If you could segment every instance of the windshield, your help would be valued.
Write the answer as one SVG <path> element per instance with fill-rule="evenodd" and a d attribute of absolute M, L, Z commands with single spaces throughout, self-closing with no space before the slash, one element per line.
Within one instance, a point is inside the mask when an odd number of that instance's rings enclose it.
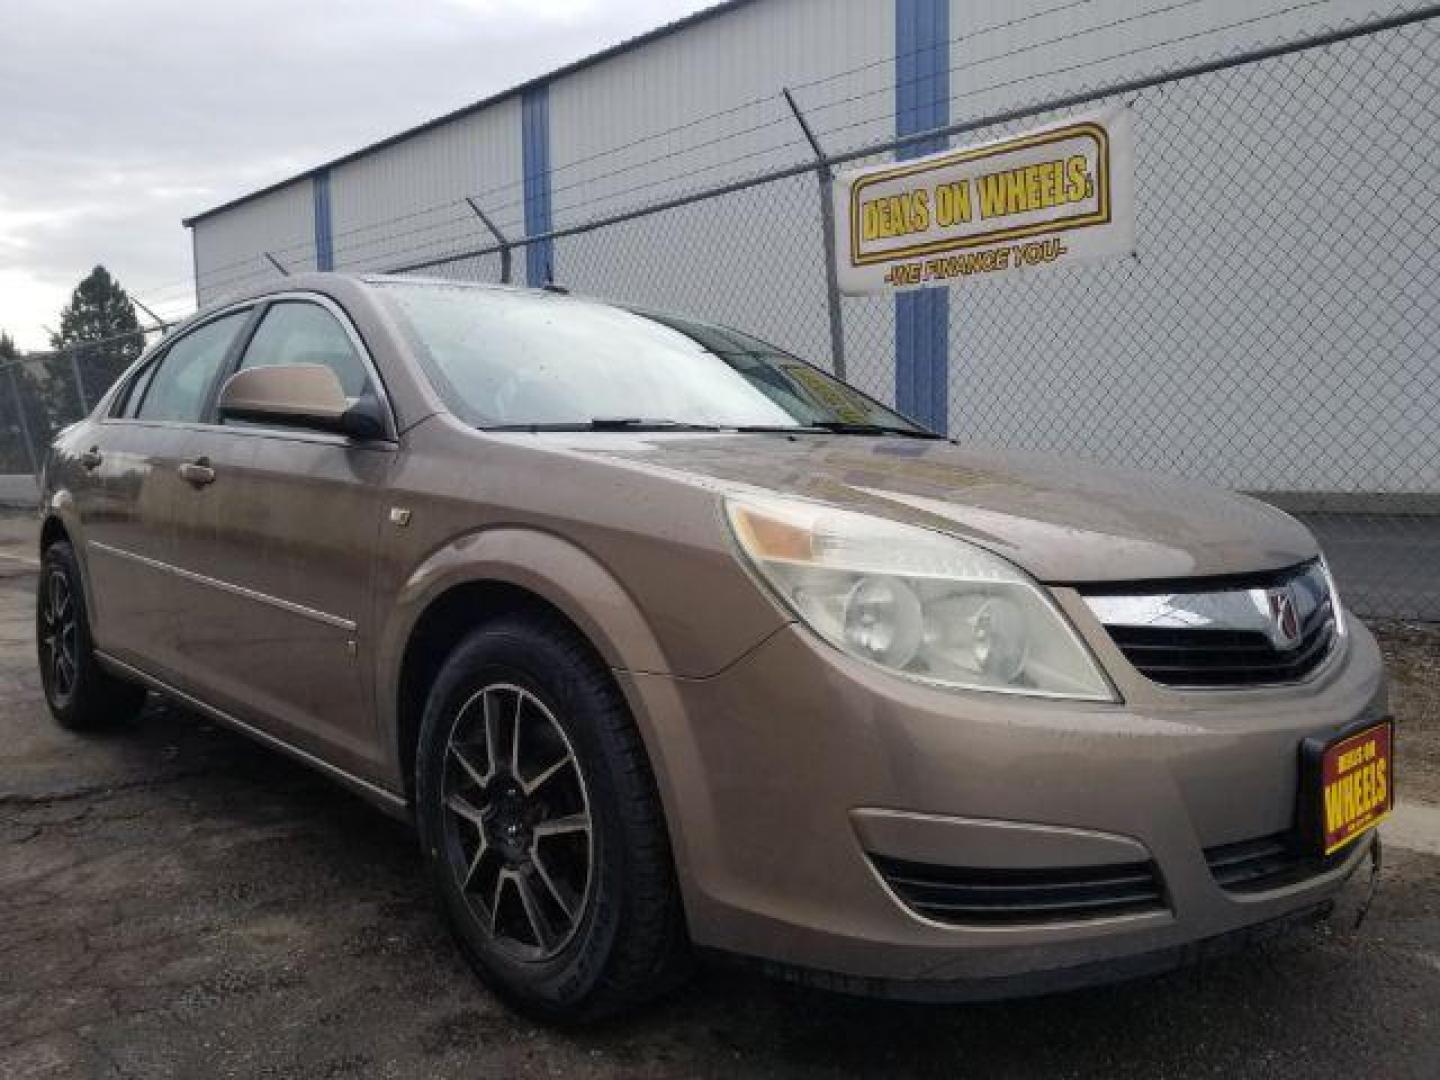
<path fill-rule="evenodd" d="M 697 426 L 731 428 L 878 427 L 919 434 L 923 429 L 819 369 L 745 334 L 708 325 L 565 296 L 433 283 L 382 282 L 376 285 L 398 312 L 428 377 L 456 416 L 479 427 Z"/>

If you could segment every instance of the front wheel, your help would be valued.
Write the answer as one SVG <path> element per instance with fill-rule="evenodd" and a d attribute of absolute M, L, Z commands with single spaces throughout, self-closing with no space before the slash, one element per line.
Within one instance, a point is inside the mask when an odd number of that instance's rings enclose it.
<path fill-rule="evenodd" d="M 91 730 L 130 721 L 141 710 L 146 696 L 145 688 L 113 677 L 101 668 L 92 644 L 87 611 L 77 560 L 70 543 L 62 541 L 50 545 L 43 554 L 37 594 L 36 615 L 37 658 L 46 702 L 57 723 L 72 730 Z"/>
<path fill-rule="evenodd" d="M 668 841 L 650 768 L 634 724 L 609 673 L 567 625 L 541 614 L 497 620 L 472 632 L 445 662 L 428 700 L 417 758 L 417 814 L 421 836 L 448 918 L 467 957 L 484 981 L 514 1005 L 548 1020 L 588 1021 L 620 1011 L 673 986 L 684 969 L 687 947 Z"/>

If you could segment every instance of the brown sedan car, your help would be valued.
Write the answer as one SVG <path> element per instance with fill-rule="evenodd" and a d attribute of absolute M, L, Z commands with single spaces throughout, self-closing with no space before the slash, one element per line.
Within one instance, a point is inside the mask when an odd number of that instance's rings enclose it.
<path fill-rule="evenodd" d="M 1053 989 L 1165 968 L 1323 910 L 1368 853 L 1393 796 L 1384 679 L 1374 639 L 1343 611 L 1312 535 L 1263 503 L 1176 480 L 954 445 L 779 349 L 732 330 L 542 291 L 326 274 L 294 278 L 197 316 L 141 358 L 86 419 L 58 437 L 46 470 L 37 635 L 45 689 L 55 717 L 75 728 L 125 720 L 155 688 L 302 760 L 416 824 L 444 907 L 466 954 L 488 984 L 531 1011 L 560 1019 L 602 1016 L 671 987 L 697 948 L 759 959 L 767 970 L 859 992 L 951 1000 Z"/>

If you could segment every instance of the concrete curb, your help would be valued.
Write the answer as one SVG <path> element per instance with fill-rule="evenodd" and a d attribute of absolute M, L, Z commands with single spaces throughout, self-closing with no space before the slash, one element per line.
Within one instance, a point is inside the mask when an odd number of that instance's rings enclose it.
<path fill-rule="evenodd" d="M 1380 828 L 1382 838 L 1387 846 L 1433 855 L 1440 855 L 1440 806 L 1401 800 L 1397 803 L 1391 816 Z"/>
<path fill-rule="evenodd" d="M 27 509 L 32 510 L 38 506 L 39 498 L 39 490 L 34 476 L 27 474 L 0 474 L 0 507 Z"/>

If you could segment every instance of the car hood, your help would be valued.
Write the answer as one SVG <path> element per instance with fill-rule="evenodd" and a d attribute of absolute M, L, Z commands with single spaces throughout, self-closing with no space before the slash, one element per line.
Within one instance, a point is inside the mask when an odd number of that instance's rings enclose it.
<path fill-rule="evenodd" d="M 572 441 L 570 449 L 716 481 L 725 489 L 758 489 L 821 501 L 951 533 L 988 548 L 1048 583 L 1086 583 L 1234 574 L 1284 568 L 1313 557 L 1319 552 L 1309 531 L 1286 514 L 1254 499 L 1173 477 L 1105 467 L 1053 456 L 957 446 L 944 440 L 804 435 L 657 435 L 599 436 L 593 433 Z"/>

